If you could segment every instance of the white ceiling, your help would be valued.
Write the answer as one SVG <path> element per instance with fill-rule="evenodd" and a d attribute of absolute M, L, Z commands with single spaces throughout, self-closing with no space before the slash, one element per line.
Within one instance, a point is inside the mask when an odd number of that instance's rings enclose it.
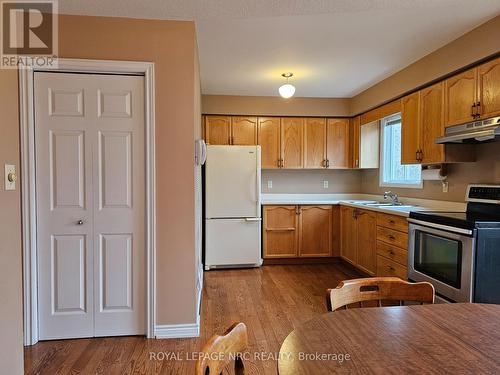
<path fill-rule="evenodd" d="M 288 71 L 295 72 L 292 82 L 297 88 L 296 97 L 351 97 L 476 27 L 500 13 L 500 1 L 494 0 L 247 0 L 59 0 L 59 13 L 133 17 L 142 18 L 195 20 L 196 24 L 203 94 L 275 96 L 283 80 L 280 74 Z"/>

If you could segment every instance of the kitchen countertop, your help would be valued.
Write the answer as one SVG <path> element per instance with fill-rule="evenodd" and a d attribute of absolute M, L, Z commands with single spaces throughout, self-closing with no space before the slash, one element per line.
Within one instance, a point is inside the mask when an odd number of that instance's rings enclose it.
<path fill-rule="evenodd" d="M 337 205 L 339 204 L 352 207 L 386 213 L 406 217 L 408 217 L 410 211 L 445 211 L 464 212 L 466 208 L 465 203 L 444 201 L 428 200 L 411 198 L 399 197 L 400 201 L 405 205 L 410 205 L 413 207 L 400 207 L 396 206 L 380 207 L 366 206 L 364 203 L 376 201 L 381 202 L 387 201 L 382 196 L 366 194 L 261 194 L 261 205 Z"/>

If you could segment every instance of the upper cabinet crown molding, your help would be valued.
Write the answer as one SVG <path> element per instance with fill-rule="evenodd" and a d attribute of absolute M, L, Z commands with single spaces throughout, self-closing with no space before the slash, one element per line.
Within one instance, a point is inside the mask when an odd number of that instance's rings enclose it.
<path fill-rule="evenodd" d="M 386 104 L 364 113 L 360 117 L 360 121 L 361 125 L 373 122 L 373 121 L 380 120 L 391 115 L 401 112 L 401 102 L 397 99 Z"/>

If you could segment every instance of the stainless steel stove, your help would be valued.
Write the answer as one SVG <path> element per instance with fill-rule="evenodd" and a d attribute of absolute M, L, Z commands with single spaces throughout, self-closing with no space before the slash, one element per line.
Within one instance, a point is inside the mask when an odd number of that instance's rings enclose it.
<path fill-rule="evenodd" d="M 432 283 L 440 296 L 451 302 L 475 302 L 500 304 L 500 186 L 494 185 L 469 185 L 466 196 L 467 206 L 467 212 L 431 212 L 425 211 L 411 212 L 409 218 L 409 235 L 408 278 L 414 281 L 428 281 Z"/>

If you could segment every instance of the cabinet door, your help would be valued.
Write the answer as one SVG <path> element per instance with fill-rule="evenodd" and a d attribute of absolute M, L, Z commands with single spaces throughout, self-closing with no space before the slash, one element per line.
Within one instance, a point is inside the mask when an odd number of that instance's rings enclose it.
<path fill-rule="evenodd" d="M 349 168 L 349 119 L 327 119 L 326 152 L 327 168 Z"/>
<path fill-rule="evenodd" d="M 339 209 L 341 210 L 340 216 L 341 226 L 341 249 L 340 253 L 342 258 L 346 260 L 355 265 L 356 265 L 356 261 L 357 231 L 357 222 L 354 215 L 354 208 L 343 206 Z"/>
<path fill-rule="evenodd" d="M 257 145 L 257 117 L 238 117 L 234 116 L 236 117 L 232 117 L 231 138 L 231 144 L 236 145 Z"/>
<path fill-rule="evenodd" d="M 264 258 L 288 258 L 297 256 L 298 240 L 298 223 L 297 206 L 264 206 L 263 220 L 264 232 L 263 234 Z"/>
<path fill-rule="evenodd" d="M 261 147 L 261 165 L 263 169 L 272 169 L 279 168 L 280 164 L 280 118 L 272 117 L 258 118 L 258 143 Z"/>
<path fill-rule="evenodd" d="M 473 120 L 474 107 L 472 107 L 476 101 L 477 81 L 477 68 L 472 69 L 467 71 L 449 78 L 450 79 L 445 80 L 445 126 L 450 126 L 467 122 Z"/>
<path fill-rule="evenodd" d="M 364 210 L 358 210 L 357 219 L 357 266 L 371 275 L 375 275 L 376 271 L 377 252 L 376 243 L 377 236 L 376 213 L 372 211 Z"/>
<path fill-rule="evenodd" d="M 444 162 L 444 145 L 436 144 L 435 139 L 444 135 L 444 83 L 441 82 L 420 91 L 420 125 L 421 129 L 420 133 L 421 139 L 422 163 L 430 164 L 431 163 L 439 163 Z"/>
<path fill-rule="evenodd" d="M 214 145 L 230 145 L 231 130 L 231 116 L 205 116 L 205 140 L 207 144 Z"/>
<path fill-rule="evenodd" d="M 299 256 L 304 257 L 326 257 L 331 255 L 332 243 L 332 206 L 300 206 L 299 209 L 300 214 L 299 218 Z"/>
<path fill-rule="evenodd" d="M 482 118 L 487 118 L 500 115 L 500 58 L 497 58 L 478 67 L 478 76 L 479 112 Z"/>
<path fill-rule="evenodd" d="M 360 128 L 360 138 L 359 161 L 359 168 L 379 168 L 379 159 L 380 131 L 380 123 L 378 120 L 370 123 L 361 125 Z"/>
<path fill-rule="evenodd" d="M 355 116 L 357 117 L 352 118 L 350 122 L 350 133 L 351 155 L 351 161 L 350 166 L 353 168 L 359 168 L 360 138 L 360 116 Z"/>
<path fill-rule="evenodd" d="M 304 167 L 304 118 L 281 118 L 281 137 L 282 163 L 283 168 L 295 169 Z"/>
<path fill-rule="evenodd" d="M 401 99 L 401 123 L 402 129 L 401 152 L 401 164 L 418 164 L 420 161 L 419 157 L 420 145 L 419 105 L 419 92 L 417 92 Z"/>
<path fill-rule="evenodd" d="M 322 118 L 305 118 L 305 168 L 314 169 L 324 168 L 325 164 L 326 130 L 326 120 Z"/>

